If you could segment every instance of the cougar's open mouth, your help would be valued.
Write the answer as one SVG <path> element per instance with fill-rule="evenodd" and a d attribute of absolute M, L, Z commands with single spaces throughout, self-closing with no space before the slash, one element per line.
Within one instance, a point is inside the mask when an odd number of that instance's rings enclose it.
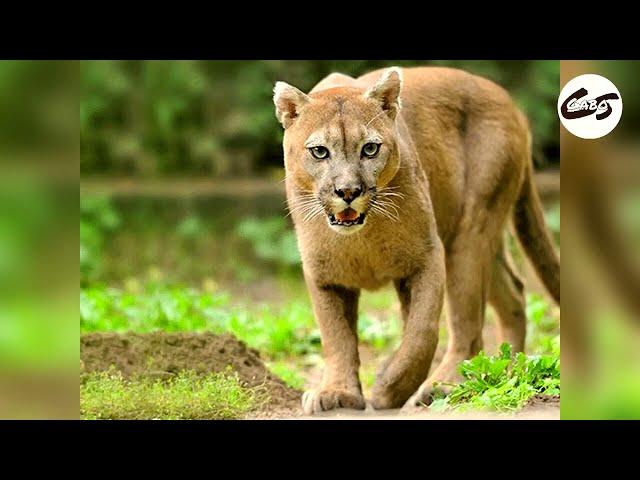
<path fill-rule="evenodd" d="M 342 211 L 338 213 L 334 214 L 329 214 L 329 221 L 331 225 L 347 227 L 358 225 L 363 225 L 365 218 L 366 213 L 359 213 L 355 210 L 349 207 Z"/>

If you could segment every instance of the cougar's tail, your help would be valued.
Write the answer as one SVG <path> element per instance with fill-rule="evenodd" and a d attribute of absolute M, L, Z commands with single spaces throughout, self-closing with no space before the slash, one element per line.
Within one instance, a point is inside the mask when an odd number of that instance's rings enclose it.
<path fill-rule="evenodd" d="M 531 142 L 529 141 L 528 159 L 524 181 L 514 208 L 513 217 L 514 224 L 517 235 L 528 257 L 546 288 L 559 305 L 560 303 L 560 263 L 559 258 L 555 251 L 550 235 L 546 227 L 542 208 L 536 187 L 533 182 L 533 167 L 531 155 Z"/>

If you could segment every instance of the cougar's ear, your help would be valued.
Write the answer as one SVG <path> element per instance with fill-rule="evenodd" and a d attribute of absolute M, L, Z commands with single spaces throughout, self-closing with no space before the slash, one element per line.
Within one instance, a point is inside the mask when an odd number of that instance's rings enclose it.
<path fill-rule="evenodd" d="M 310 97 L 298 89 L 284 82 L 276 82 L 274 89 L 274 94 L 273 99 L 276 109 L 276 116 L 285 129 L 292 125 L 298 115 L 301 108 L 310 101 Z"/>
<path fill-rule="evenodd" d="M 400 95 L 402 84 L 402 71 L 397 67 L 391 67 L 385 71 L 376 83 L 370 89 L 366 91 L 365 96 L 379 102 L 382 108 L 388 115 L 393 120 L 400 109 Z"/>

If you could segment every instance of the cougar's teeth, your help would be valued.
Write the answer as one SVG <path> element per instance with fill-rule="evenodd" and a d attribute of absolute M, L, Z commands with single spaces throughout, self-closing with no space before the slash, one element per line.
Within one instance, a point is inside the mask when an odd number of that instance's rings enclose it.
<path fill-rule="evenodd" d="M 365 213 L 361 213 L 357 219 L 349 221 L 343 221 L 337 220 L 335 216 L 331 214 L 329 216 L 329 220 L 332 225 L 342 226 L 345 227 L 349 227 L 355 225 L 361 225 L 364 223 L 365 217 Z"/>

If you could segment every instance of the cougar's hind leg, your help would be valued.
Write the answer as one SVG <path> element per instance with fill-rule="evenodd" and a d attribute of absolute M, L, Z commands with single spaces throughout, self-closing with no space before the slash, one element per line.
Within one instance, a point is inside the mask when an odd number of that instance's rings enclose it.
<path fill-rule="evenodd" d="M 446 352 L 443 359 L 426 383 L 431 384 L 438 382 L 449 383 L 456 383 L 461 380 L 457 368 L 460 362 L 477 354 L 483 347 L 482 333 L 484 322 L 485 308 L 492 266 L 493 248 L 490 239 L 485 236 L 472 231 L 461 232 L 454 241 L 447 259 L 447 318 L 448 340 Z"/>
<path fill-rule="evenodd" d="M 526 332 L 526 317 L 524 289 L 523 283 L 515 271 L 509 254 L 504 245 L 501 244 L 495 257 L 488 296 L 488 300 L 498 316 L 498 339 L 500 344 L 504 342 L 510 343 L 514 352 L 524 352 Z"/>

